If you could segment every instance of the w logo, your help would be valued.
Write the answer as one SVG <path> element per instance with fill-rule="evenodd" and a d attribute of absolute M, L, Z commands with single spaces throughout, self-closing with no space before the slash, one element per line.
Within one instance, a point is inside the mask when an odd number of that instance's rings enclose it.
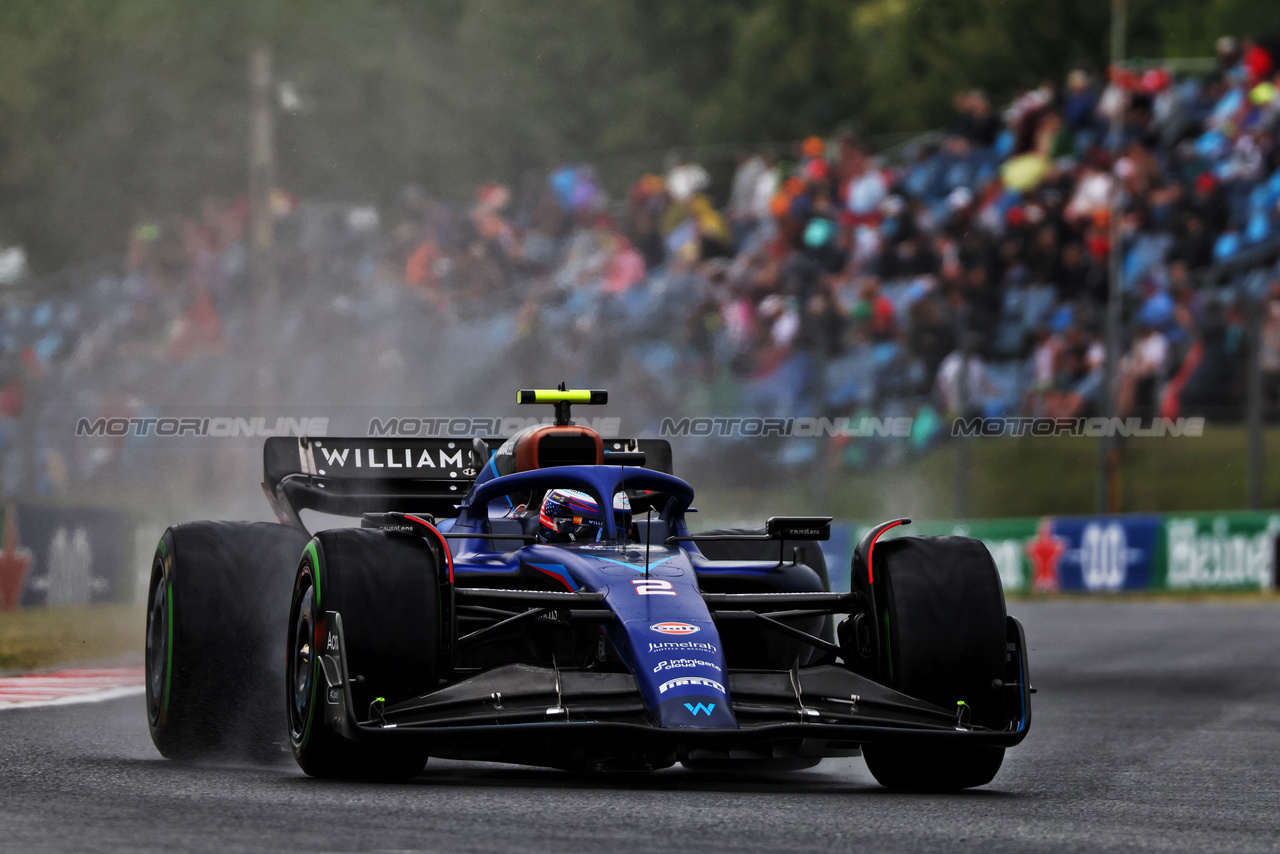
<path fill-rule="evenodd" d="M 705 714 L 710 716 L 715 707 L 715 703 L 705 704 L 700 702 L 695 705 L 690 703 L 684 703 L 685 708 L 692 714 L 696 716 L 700 714 Z"/>

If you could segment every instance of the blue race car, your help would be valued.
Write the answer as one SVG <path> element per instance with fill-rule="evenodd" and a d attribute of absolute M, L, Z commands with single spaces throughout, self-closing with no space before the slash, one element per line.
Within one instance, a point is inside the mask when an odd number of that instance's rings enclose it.
<path fill-rule="evenodd" d="M 693 487 L 671 474 L 671 449 L 664 440 L 609 440 L 570 420 L 571 404 L 606 402 L 605 391 L 520 391 L 520 403 L 553 403 L 556 421 L 502 439 L 272 438 L 265 443 L 265 491 L 281 523 L 199 522 L 167 529 L 153 561 L 147 627 L 147 709 L 152 738 L 162 755 L 183 758 L 289 749 L 307 775 L 392 780 L 415 776 L 430 757 L 498 761 L 593 771 L 661 769 L 678 762 L 695 769 L 758 771 L 810 767 L 826 757 L 863 755 L 875 778 L 890 789 L 944 791 L 988 784 L 1031 723 L 1024 631 L 1006 611 L 998 572 L 981 542 L 961 537 L 879 537 L 907 519 L 891 520 L 870 530 L 854 550 L 851 592 L 831 592 L 819 543 L 830 535 L 830 517 L 773 516 L 761 530 L 690 533 Z M 361 518 L 360 526 L 308 533 L 299 514 L 306 510 Z"/>

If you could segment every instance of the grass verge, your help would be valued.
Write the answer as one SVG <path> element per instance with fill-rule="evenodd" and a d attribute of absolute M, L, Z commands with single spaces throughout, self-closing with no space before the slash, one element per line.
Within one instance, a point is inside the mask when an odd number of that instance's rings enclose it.
<path fill-rule="evenodd" d="M 144 647 L 145 612 L 140 606 L 100 605 L 58 608 L 33 608 L 0 614 L 0 671 L 27 670 L 47 667 L 68 662 L 77 662 L 136 655 L 140 660 Z"/>

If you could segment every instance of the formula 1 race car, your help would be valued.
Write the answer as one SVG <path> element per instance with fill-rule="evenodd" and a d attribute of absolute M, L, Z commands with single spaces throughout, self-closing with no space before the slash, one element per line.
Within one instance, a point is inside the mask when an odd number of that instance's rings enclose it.
<path fill-rule="evenodd" d="M 661 769 L 679 762 L 692 769 L 770 771 L 810 767 L 825 757 L 862 755 L 879 783 L 898 790 L 946 791 L 988 784 L 1030 727 L 1030 690 L 1023 628 L 1006 611 L 999 575 L 984 545 L 967 537 L 879 537 L 906 518 L 878 524 L 855 547 L 851 592 L 831 592 L 819 542 L 830 535 L 830 517 L 773 516 L 760 531 L 689 532 L 694 489 L 671 473 L 671 446 L 662 440 L 609 440 L 570 421 L 570 404 L 606 402 L 603 391 L 564 391 L 519 391 L 519 403 L 554 403 L 556 421 L 500 439 L 274 437 L 266 440 L 264 489 L 281 523 L 196 522 L 169 527 L 157 547 L 150 583 L 146 641 L 147 707 L 153 741 L 171 759 L 279 750 L 285 736 L 301 769 L 317 777 L 398 780 L 419 774 L 429 757 L 499 761 L 589 771 Z M 306 532 L 302 510 L 360 518 L 361 526 Z"/>

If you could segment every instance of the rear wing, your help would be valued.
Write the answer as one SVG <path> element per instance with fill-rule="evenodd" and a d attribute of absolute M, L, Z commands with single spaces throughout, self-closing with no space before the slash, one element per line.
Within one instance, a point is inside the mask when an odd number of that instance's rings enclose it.
<path fill-rule="evenodd" d="M 264 447 L 264 491 L 278 520 L 305 529 L 298 515 L 304 508 L 327 514 L 356 517 L 373 512 L 416 512 L 451 518 L 490 456 L 505 440 L 497 437 L 468 440 L 460 438 L 314 437 L 267 437 Z M 672 474 L 671 444 L 661 439 L 613 439 L 605 442 L 605 464 L 614 453 L 628 465 L 637 465 Z"/>

